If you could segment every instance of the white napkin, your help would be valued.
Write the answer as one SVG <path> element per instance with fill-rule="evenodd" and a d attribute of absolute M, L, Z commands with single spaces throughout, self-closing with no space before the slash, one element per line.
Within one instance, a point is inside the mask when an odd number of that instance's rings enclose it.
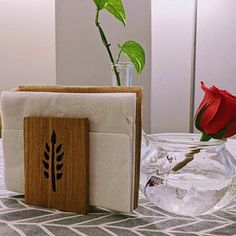
<path fill-rule="evenodd" d="M 136 94 L 132 93 L 93 93 L 95 94 L 34 92 L 30 92 L 9 91 L 1 93 L 1 104 L 3 124 L 3 147 L 5 167 L 5 174 L 6 188 L 9 190 L 24 193 L 24 182 L 23 178 L 24 174 L 23 151 L 23 118 L 27 116 L 77 117 L 85 117 L 89 118 L 90 126 L 90 192 L 90 204 L 115 210 L 129 212 L 132 210 L 133 200 L 134 164 L 135 156 L 134 152 L 135 140 L 135 123 L 136 101 Z"/>

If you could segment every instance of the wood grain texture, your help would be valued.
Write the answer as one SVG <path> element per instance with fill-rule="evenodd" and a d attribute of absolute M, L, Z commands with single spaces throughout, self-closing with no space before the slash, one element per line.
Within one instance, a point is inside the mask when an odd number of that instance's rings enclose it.
<path fill-rule="evenodd" d="M 34 86 L 22 85 L 16 90 L 20 91 L 37 92 L 41 92 L 74 93 L 136 93 L 136 126 L 135 135 L 136 133 L 135 142 L 135 172 L 134 195 L 134 200 L 133 209 L 137 208 L 138 204 L 138 200 L 140 175 L 140 169 L 141 147 L 142 130 L 143 110 L 143 89 L 137 86 L 127 87 L 114 87 L 106 86 L 102 87 L 90 86 L 84 86 L 80 87 L 74 86 L 57 86 L 59 85 L 51 86 Z"/>
<path fill-rule="evenodd" d="M 89 142 L 88 138 L 89 134 L 88 119 L 84 118 L 63 118 L 41 117 L 24 117 L 24 152 L 25 160 L 24 164 L 25 168 L 25 203 L 50 208 L 79 213 L 86 214 L 88 209 L 89 189 L 89 162 L 88 158 Z"/>

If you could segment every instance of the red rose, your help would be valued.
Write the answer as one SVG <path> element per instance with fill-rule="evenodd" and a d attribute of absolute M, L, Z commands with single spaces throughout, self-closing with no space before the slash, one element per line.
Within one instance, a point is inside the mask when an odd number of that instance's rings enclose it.
<path fill-rule="evenodd" d="M 214 138 L 220 139 L 229 137 L 236 134 L 236 96 L 231 95 L 230 93 L 224 90 L 221 90 L 214 86 L 207 88 L 202 81 L 201 83 L 201 87 L 205 93 L 204 97 L 198 108 L 195 116 L 196 120 L 195 124 L 197 129 L 210 136 Z"/>

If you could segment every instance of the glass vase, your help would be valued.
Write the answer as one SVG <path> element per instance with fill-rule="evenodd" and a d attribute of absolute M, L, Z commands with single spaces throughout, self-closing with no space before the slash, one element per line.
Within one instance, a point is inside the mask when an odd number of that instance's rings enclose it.
<path fill-rule="evenodd" d="M 112 86 L 125 86 L 127 87 L 132 86 L 133 77 L 134 71 L 134 65 L 130 62 L 121 62 L 114 64 L 110 63 L 112 79 Z M 149 142 L 146 135 L 145 131 L 142 128 L 142 136 L 141 155 L 141 159 L 143 159 L 153 154 L 155 150 L 153 149 L 151 145 L 149 145 Z M 118 74 L 118 80 L 117 77 L 117 72 Z"/>
<path fill-rule="evenodd" d="M 118 62 L 120 63 L 111 64 L 112 82 L 112 86 L 132 86 L 132 82 L 134 70 L 134 65 L 130 62 Z"/>
<path fill-rule="evenodd" d="M 146 135 L 154 152 L 144 158 L 141 163 L 141 190 L 149 200 L 159 207 L 167 211 L 183 215 L 194 215 L 210 213 L 228 204 L 234 197 L 236 193 L 235 159 L 225 147 L 225 141 L 219 140 L 211 140 L 207 142 L 199 142 L 201 136 L 197 134 L 158 134 L 154 135 Z"/>

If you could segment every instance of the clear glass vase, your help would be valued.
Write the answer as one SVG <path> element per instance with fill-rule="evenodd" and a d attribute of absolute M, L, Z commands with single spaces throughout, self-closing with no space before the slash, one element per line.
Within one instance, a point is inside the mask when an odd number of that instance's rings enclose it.
<path fill-rule="evenodd" d="M 132 86 L 133 75 L 134 71 L 134 65 L 130 62 L 118 62 L 120 63 L 111 64 L 112 82 L 112 86 Z"/>
<path fill-rule="evenodd" d="M 114 64 L 110 63 L 111 68 L 112 80 L 112 86 L 125 86 L 127 87 L 132 86 L 133 77 L 134 71 L 134 65 L 130 62 L 121 62 Z M 146 134 L 144 130 L 142 130 L 142 136 L 141 155 L 141 159 L 145 158 L 148 156 L 152 155 L 155 151 L 149 143 Z M 119 77 L 117 80 L 117 72 Z M 120 81 L 120 85 L 118 81 L 118 79 Z"/>
<path fill-rule="evenodd" d="M 207 142 L 199 142 L 201 136 L 197 134 L 158 134 L 154 135 L 146 135 L 154 152 L 144 158 L 141 163 L 141 190 L 148 199 L 159 207 L 167 211 L 185 215 L 193 215 L 210 213 L 226 205 L 233 199 L 236 194 L 235 159 L 225 147 L 225 141 L 217 140 L 211 140 Z"/>

